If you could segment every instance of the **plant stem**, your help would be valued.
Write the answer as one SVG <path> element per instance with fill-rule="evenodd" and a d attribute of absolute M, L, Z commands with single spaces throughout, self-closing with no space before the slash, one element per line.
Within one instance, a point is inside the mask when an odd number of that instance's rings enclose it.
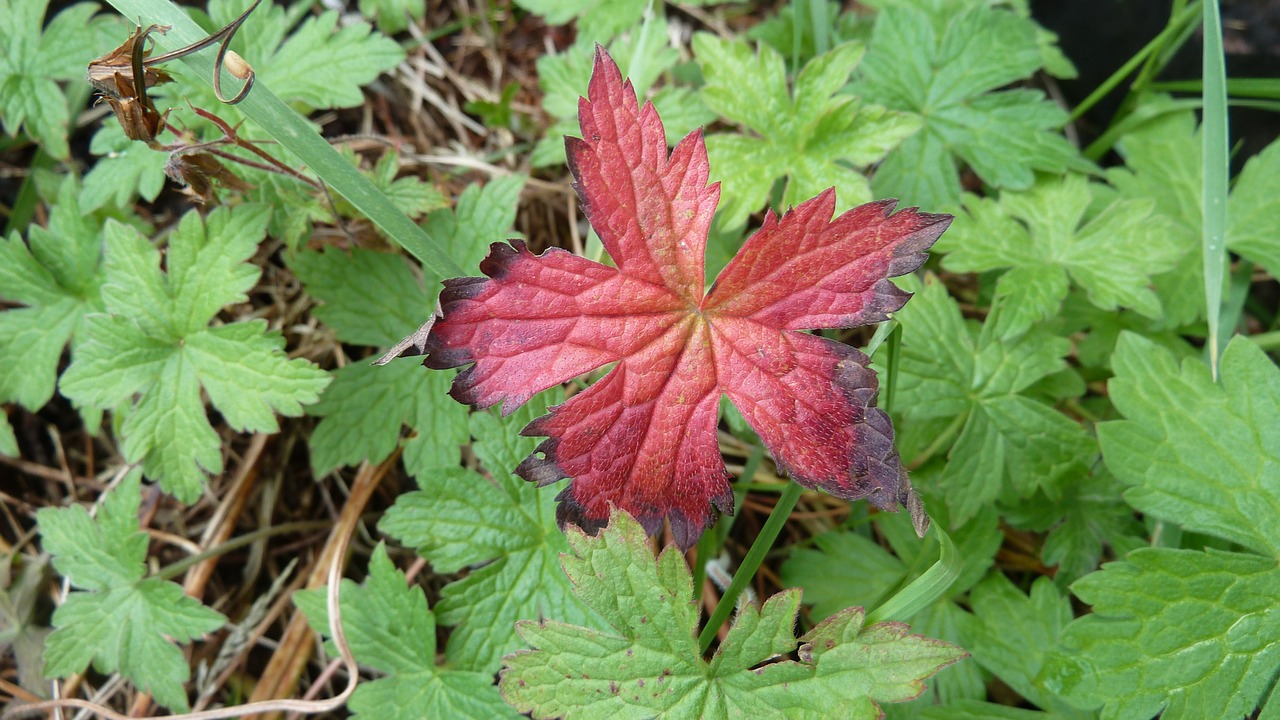
<path fill-rule="evenodd" d="M 1171 20 L 1164 30 L 1126 62 L 1074 109 L 1070 115 L 1070 121 L 1076 121 L 1106 96 L 1151 55 L 1157 51 L 1190 20 L 1199 9 L 1198 3 L 1187 8 L 1179 15 Z"/>
<path fill-rule="evenodd" d="M 786 489 L 779 497 L 773 510 L 739 567 L 731 583 L 725 591 L 699 637 L 700 650 L 705 653 L 716 636 L 719 629 L 725 622 L 736 605 L 737 598 L 752 579 L 767 553 L 772 547 L 778 535 L 803 491 L 801 486 L 791 479 Z"/>

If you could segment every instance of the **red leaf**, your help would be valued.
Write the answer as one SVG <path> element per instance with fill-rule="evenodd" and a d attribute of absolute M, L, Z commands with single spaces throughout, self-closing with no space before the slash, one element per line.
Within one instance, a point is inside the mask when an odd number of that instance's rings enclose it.
<path fill-rule="evenodd" d="M 915 271 L 952 217 L 906 210 L 893 214 L 894 200 L 865 204 L 834 219 L 835 191 L 829 190 L 777 218 L 771 212 L 704 297 L 704 245 L 719 196 L 719 184 L 708 186 L 709 165 L 701 132 L 691 133 L 668 155 L 661 121 L 650 103 L 640 108 L 633 88 L 599 47 L 587 98 L 579 102 L 583 139 L 567 139 L 567 153 L 586 215 L 618 267 L 612 268 L 554 248 L 536 257 L 520 242 L 496 243 L 480 267 L 486 277 L 447 280 L 441 296 L 442 316 L 426 341 L 427 365 L 436 369 L 471 365 L 454 380 L 452 396 L 480 408 L 501 402 L 508 413 L 537 393 L 609 363 L 618 363 L 606 377 L 527 426 L 522 434 L 548 437 L 516 472 L 540 484 L 574 478 L 559 498 L 558 518 L 592 531 L 607 522 L 611 504 L 630 512 L 653 534 L 667 518 L 680 545 L 688 548 L 714 519 L 711 506 L 732 513 L 733 498 L 716 436 L 719 397 L 725 393 L 759 435 L 779 465 L 797 481 L 847 499 L 866 498 L 885 510 L 916 503 L 894 446 L 890 419 L 873 405 L 878 383 L 862 352 L 801 330 L 862 325 L 882 321 L 909 298 L 886 278 Z"/>

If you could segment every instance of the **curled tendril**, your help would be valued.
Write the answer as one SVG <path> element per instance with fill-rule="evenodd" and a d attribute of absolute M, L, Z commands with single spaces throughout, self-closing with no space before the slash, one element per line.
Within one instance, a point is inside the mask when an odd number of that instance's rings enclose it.
<path fill-rule="evenodd" d="M 220 46 L 215 61 L 212 85 L 217 99 L 225 104 L 235 105 L 245 98 L 255 83 L 255 74 L 252 68 L 237 55 L 229 49 L 229 45 L 236 32 L 261 2 L 261 0 L 256 1 L 238 17 L 218 31 L 192 44 L 163 54 L 148 58 L 143 62 L 144 66 L 149 67 L 194 53 L 219 42 Z M 222 71 L 226 67 L 229 51 L 233 57 L 232 60 L 234 67 L 228 70 L 234 75 L 244 80 L 244 84 L 238 93 L 229 99 L 222 94 Z M 140 77 L 135 65 L 135 77 Z"/>

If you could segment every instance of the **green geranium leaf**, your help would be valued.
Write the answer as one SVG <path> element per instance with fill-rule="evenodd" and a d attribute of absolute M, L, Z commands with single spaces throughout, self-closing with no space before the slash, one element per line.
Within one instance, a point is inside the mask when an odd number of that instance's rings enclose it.
<path fill-rule="evenodd" d="M 569 582 L 559 568 L 558 555 L 569 548 L 555 521 L 554 489 L 541 489 L 511 474 L 517 464 L 537 447 L 537 439 L 520 437 L 517 430 L 546 411 L 547 398 L 537 397 L 505 419 L 490 411 L 471 415 L 472 449 L 492 475 L 492 479 L 456 466 L 418 475 L 419 490 L 401 495 L 380 523 L 380 529 L 419 551 L 439 573 L 452 573 L 468 567 L 473 568 L 465 577 L 445 586 L 436 609 L 442 623 L 457 626 L 449 637 L 446 656 L 460 667 L 490 673 L 498 671 L 503 655 L 521 646 L 514 627 L 517 620 L 554 617 L 592 626 L 602 626 L 602 619 L 571 592 Z"/>
<path fill-rule="evenodd" d="M 436 665 L 436 622 L 421 587 L 407 585 L 405 575 L 396 568 L 380 543 L 369 559 L 369 574 L 362 586 L 343 579 L 340 600 L 344 634 L 357 661 L 386 675 L 373 681 L 361 683 L 348 703 L 355 717 L 392 720 L 415 720 L 419 718 L 454 718 L 477 720 L 520 717 L 501 699 L 489 674 L 451 669 Z M 297 592 L 294 597 L 315 633 L 329 635 L 329 618 L 326 605 L 326 587 Z"/>
<path fill-rule="evenodd" d="M 468 410 L 446 395 L 452 375 L 423 369 L 419 360 L 403 359 L 378 368 L 361 362 L 336 371 L 334 382 L 309 413 L 322 417 L 311 439 L 312 465 L 318 474 L 365 460 L 380 462 L 396 448 L 404 424 L 418 431 L 405 445 L 405 468 L 420 478 L 435 469 L 459 465 L 461 445 L 468 443 Z M 437 288 L 427 289 L 404 256 L 355 248 L 349 253 L 330 248 L 320 252 L 304 251 L 289 263 L 312 297 L 322 304 L 313 311 L 343 342 L 386 348 L 417 329 L 423 319 L 434 313 Z M 523 178 L 515 176 L 490 182 L 484 189 L 471 185 L 460 198 L 456 209 L 432 212 L 427 222 L 439 240 L 449 245 L 455 257 L 468 253 L 477 264 L 490 243 L 508 236 Z"/>
<path fill-rule="evenodd" d="M 634 29 L 640 25 L 646 10 L 650 5 L 649 0 L 517 0 L 516 5 L 543 18 L 548 25 L 563 25 L 577 19 L 577 38 L 590 43 L 606 43 L 625 31 Z M 659 12 L 662 6 L 658 3 Z"/>
<path fill-rule="evenodd" d="M 1222 386 L 1212 383 L 1207 366 L 1195 359 L 1184 360 L 1180 368 L 1172 354 L 1138 335 L 1124 333 L 1112 361 L 1116 376 L 1108 385 L 1109 396 L 1126 419 L 1100 424 L 1098 431 L 1105 463 L 1119 479 L 1134 486 L 1124 494 L 1127 501 L 1141 511 L 1198 532 L 1221 537 L 1271 557 L 1280 556 L 1280 524 L 1259 522 L 1280 506 L 1280 372 L 1262 351 L 1242 337 L 1234 338 L 1222 355 Z"/>
<path fill-rule="evenodd" d="M 938 552 L 936 543 L 921 543 L 906 514 L 878 514 L 875 525 L 898 555 L 894 555 L 868 536 L 846 530 L 825 533 L 814 537 L 815 549 L 796 548 L 782 567 L 782 578 L 785 585 L 803 589 L 806 604 L 812 604 L 814 618 L 827 618 L 850 606 L 871 607 L 919 576 Z M 966 615 L 954 601 L 987 572 L 1003 539 L 997 524 L 995 508 L 989 508 L 951 534 L 964 561 L 960 575 L 945 597 L 912 616 L 893 619 L 911 622 L 918 632 L 945 641 L 963 644 L 962 623 Z M 908 704 L 885 710 L 889 715 L 912 717 L 922 708 L 935 703 L 985 696 L 986 681 L 977 665 L 963 662 L 939 674 L 925 695 Z M 944 510 L 934 513 L 934 522 L 947 524 Z"/>
<path fill-rule="evenodd" d="M 753 51 L 747 43 L 702 33 L 695 36 L 692 44 L 706 81 L 701 92 L 704 103 L 717 114 L 752 131 L 748 134 L 711 134 L 706 142 L 714 177 L 722 182 L 722 198 L 718 211 L 723 227 L 736 227 L 767 203 L 776 179 L 787 178 L 779 209 L 794 206 L 832 186 L 837 190 L 837 213 L 873 199 L 867 179 L 858 169 L 882 160 L 889 151 L 921 127 L 920 117 L 861 103 L 856 97 L 839 93 L 864 53 L 862 43 L 849 42 L 811 60 L 799 74 L 789 90 L 783 56 L 766 44 Z M 742 93 L 743 85 L 754 88 L 753 93 Z"/>
<path fill-rule="evenodd" d="M 1093 304 L 1106 311 L 1129 307 L 1153 320 L 1162 317 L 1160 301 L 1149 287 L 1152 276 L 1171 270 L 1187 249 L 1172 241 L 1167 223 L 1161 215 L 1153 215 L 1154 205 L 1151 201 L 1119 198 L 1099 210 L 1091 209 L 1095 194 L 1085 176 L 1070 174 L 1061 179 L 1043 180 L 1027 193 L 1002 192 L 999 202 L 965 195 L 966 210 L 940 242 L 938 249 L 947 253 L 942 265 L 956 272 L 981 272 L 1012 267 L 997 281 L 996 296 L 1009 311 L 1001 315 L 1003 337 L 1015 336 L 1057 314 L 1071 284 L 1084 289 Z"/>
<path fill-rule="evenodd" d="M 1126 487 L 1102 466 L 1088 471 L 1081 467 L 1078 472 L 1063 479 L 1059 496 L 1054 501 L 1042 494 L 1003 510 L 1004 520 L 1015 527 L 1040 532 L 1048 531 L 1041 549 L 1041 558 L 1046 566 L 1055 567 L 1054 581 L 1061 589 L 1098 568 L 1105 546 L 1110 545 L 1118 556 L 1145 543 L 1143 528 L 1121 496 Z"/>
<path fill-rule="evenodd" d="M 412 22 L 422 20 L 425 15 L 426 5 L 425 0 L 359 0 L 359 10 L 365 17 L 373 19 L 381 31 L 390 35 L 407 29 Z"/>
<path fill-rule="evenodd" d="M 390 346 L 418 328 L 422 321 L 434 312 L 438 290 L 424 287 L 420 277 L 414 273 L 409 260 L 402 255 L 355 248 L 349 253 L 331 247 L 321 251 L 305 251 L 298 254 L 288 263 L 311 297 L 321 304 L 313 312 L 342 342 L 381 348 Z"/>
<path fill-rule="evenodd" d="M 84 178 L 83 203 L 87 211 L 106 206 L 122 208 L 130 207 L 134 198 L 139 196 L 148 201 L 154 201 L 164 187 L 166 179 L 164 168 L 168 158 L 166 153 L 150 148 L 145 143 L 129 140 L 118 123 L 113 121 L 104 124 L 95 134 L 90 145 L 90 152 L 98 156 Z"/>
<path fill-rule="evenodd" d="M 6 369 L 0 376 L 0 402 L 15 401 L 32 411 L 42 408 L 53 396 L 60 359 L 66 344 L 74 338 L 77 348 L 86 337 L 83 331 L 86 315 L 101 310 L 100 288 L 104 280 L 102 269 L 102 219 L 82 211 L 77 185 L 72 177 L 62 181 L 46 227 L 30 226 L 26 243 L 14 233 L 7 239 L 0 238 L 0 298 L 24 306 L 0 312 L 0 365 Z"/>
<path fill-rule="evenodd" d="M 1200 249 L 1202 228 L 1202 181 L 1201 140 L 1193 112 L 1165 114 L 1124 136 L 1118 145 L 1127 167 L 1108 170 L 1107 177 L 1126 198 L 1149 198 L 1170 222 L 1169 241 L 1185 253 L 1174 269 L 1155 278 L 1156 289 L 1166 307 L 1166 325 L 1174 328 L 1203 318 L 1205 308 L 1203 272 Z M 1273 218 L 1280 212 L 1280 141 L 1250 159 L 1234 183 L 1228 202 L 1227 248 L 1260 265 L 1274 276 L 1280 272 L 1280 251 L 1276 247 Z"/>
<path fill-rule="evenodd" d="M 956 523 L 962 523 L 995 499 L 1014 500 L 1032 495 L 1038 487 L 1058 498 L 1060 481 L 1091 461 L 1097 447 L 1081 425 L 1046 404 L 1025 394 L 1034 383 L 1063 369 L 1063 357 L 1071 350 L 1069 341 L 1036 328 L 1015 339 L 1000 339 L 998 317 L 977 328 L 963 319 L 958 306 L 939 282 L 928 282 L 897 316 L 904 329 L 895 407 L 903 409 L 903 434 L 911 433 L 909 426 L 920 421 L 941 434 L 949 428 L 955 442 L 935 449 L 947 453 L 947 465 L 936 481 Z"/>
<path fill-rule="evenodd" d="M 1071 601 L 1047 578 L 1039 578 L 1032 585 L 1029 596 L 1014 586 L 1005 574 L 997 572 L 991 574 L 974 588 L 968 600 L 974 614 L 965 629 L 965 646 L 979 663 L 1020 695 L 1043 709 L 1054 711 L 1066 717 L 1085 716 L 1048 690 L 1037 676 L 1049 658 L 1064 628 L 1072 619 Z"/>
<path fill-rule="evenodd" d="M 244 301 L 261 272 L 248 262 L 264 233 L 268 211 L 266 207 L 248 205 L 214 211 L 203 222 L 196 212 L 187 213 L 169 238 L 163 272 L 160 255 L 151 242 L 131 228 L 112 222 L 105 229 L 105 283 L 101 290 L 106 313 L 89 316 L 85 341 L 61 381 L 61 392 L 76 402 L 99 409 L 129 408 L 122 429 L 124 455 L 131 462 L 142 462 L 147 475 L 184 502 L 196 499 L 207 473 L 222 471 L 221 441 L 207 418 L 201 394 L 202 389 L 230 426 L 238 431 L 273 432 L 278 429 L 276 414 L 299 416 L 303 405 L 315 402 L 330 376 L 304 359 L 288 360 L 279 334 L 267 333 L 265 321 L 209 326 L 210 321 L 227 304 Z"/>
<path fill-rule="evenodd" d="M 1062 652 L 1043 670 L 1045 687 L 1081 707 L 1101 707 L 1103 719 L 1159 716 L 1165 720 L 1188 720 L 1205 717 L 1248 717 L 1266 696 L 1280 663 L 1280 613 L 1276 612 L 1275 599 L 1280 592 L 1280 573 L 1274 557 L 1208 550 L 1200 551 L 1145 547 L 1077 582 L 1072 591 L 1094 611 L 1070 624 L 1064 634 Z"/>
<path fill-rule="evenodd" d="M 470 184 L 458 198 L 455 208 L 435 211 L 428 216 L 426 226 L 436 241 L 444 245 L 451 258 L 470 273 L 489 254 L 490 244 L 523 237 L 512 229 L 519 205 L 520 195 L 527 178 L 521 175 L 493 178 L 484 185 Z"/>
<path fill-rule="evenodd" d="M 0 0 L 0 25 L 4 30 L 0 35 L 0 121 L 11 138 L 23 130 L 53 157 L 64 160 L 69 158 L 68 136 L 70 119 L 69 101 L 58 81 L 84 82 L 85 68 L 94 58 L 110 49 L 112 33 L 121 29 L 120 21 L 108 16 L 96 16 L 97 6 L 91 3 L 80 3 L 61 10 L 44 25 L 49 0 Z"/>
<path fill-rule="evenodd" d="M 1265 354 L 1245 338 L 1235 337 L 1223 353 L 1219 386 L 1201 361 L 1188 359 L 1179 367 L 1171 354 L 1139 336 L 1123 335 L 1112 362 L 1117 376 L 1109 383 L 1109 395 L 1126 419 L 1099 425 L 1104 461 L 1117 476 L 1133 485 L 1125 499 L 1148 515 L 1233 542 L 1259 553 L 1142 548 L 1075 583 L 1072 590 L 1094 610 L 1067 627 L 1062 653 L 1044 673 L 1049 687 L 1077 705 L 1103 708 L 1103 718 L 1160 716 L 1169 720 L 1199 718 L 1210 707 L 1220 717 L 1248 716 L 1267 698 L 1280 662 L 1280 617 L 1274 601 L 1280 591 L 1280 528 L 1258 519 L 1273 516 L 1280 499 L 1280 372 Z"/>
<path fill-rule="evenodd" d="M 177 645 L 218 629 L 226 622 L 225 617 L 183 593 L 180 585 L 154 578 L 144 578 L 147 534 L 140 532 L 137 517 L 141 501 L 139 475 L 135 471 L 107 495 L 95 520 L 81 507 L 38 510 L 37 519 L 44 549 L 52 554 L 54 565 L 79 591 L 70 593 L 54 614 L 52 624 L 56 629 L 47 639 L 44 673 L 49 677 L 64 677 L 85 671 L 91 662 L 99 673 L 121 673 L 166 707 L 185 712 L 189 706 L 183 684 L 189 679 L 189 667 Z"/>
<path fill-rule="evenodd" d="M 1069 169 L 1089 171 L 1094 168 L 1056 131 L 1067 121 L 1067 115 L 1036 90 L 1020 89 L 991 92 L 1030 75 L 1045 63 L 1035 22 L 1011 12 L 980 3 L 928 3 L 896 3 L 883 9 L 876 22 L 856 90 L 868 100 L 891 109 L 919 114 L 925 119 L 922 131 L 903 142 L 880 166 L 872 182 L 876 197 L 898 197 L 907 204 L 939 209 L 959 202 L 962 194 L 956 164 L 966 164 L 984 181 L 995 187 L 1018 190 L 1031 188 L 1037 171 L 1060 174 Z"/>
<path fill-rule="evenodd" d="M 798 649 L 794 629 L 801 594 L 793 589 L 774 595 L 760 609 L 750 604 L 741 611 L 717 653 L 709 662 L 702 657 L 696 637 L 698 614 L 689 573 L 682 555 L 670 548 L 655 559 L 640 524 L 623 513 L 616 513 L 598 537 L 592 538 L 575 529 L 568 535 L 573 551 L 561 560 L 578 596 L 608 621 L 609 629 L 603 631 L 550 620 L 521 622 L 519 635 L 534 648 L 507 656 L 500 682 L 502 693 L 516 708 L 537 718 L 652 717 L 656 716 L 714 718 L 763 716 L 881 718 L 880 704 L 910 700 L 925 690 L 924 680 L 965 655 L 963 651 L 948 643 L 908 634 L 906 626 L 895 622 L 865 627 L 861 608 L 848 608 L 823 622 L 799 640 L 798 661 L 773 659 Z"/>

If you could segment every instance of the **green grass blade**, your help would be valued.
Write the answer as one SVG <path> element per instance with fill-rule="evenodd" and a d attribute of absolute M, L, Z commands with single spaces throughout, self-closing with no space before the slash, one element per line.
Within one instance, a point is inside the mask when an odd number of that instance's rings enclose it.
<path fill-rule="evenodd" d="M 1212 375 L 1217 380 L 1220 351 L 1219 336 L 1222 311 L 1223 278 L 1226 261 L 1225 234 L 1227 223 L 1227 206 L 1229 167 L 1229 141 L 1227 121 L 1226 78 L 1222 39 L 1221 19 L 1218 0 L 1206 0 L 1203 6 L 1203 120 L 1202 124 L 1203 190 L 1203 221 L 1202 231 L 1205 290 L 1209 335 L 1207 347 Z"/>
<path fill-rule="evenodd" d="M 391 201 L 308 125 L 304 118 L 278 98 L 259 80 L 248 96 L 238 107 L 245 115 L 305 164 L 323 181 L 421 262 L 425 270 L 440 279 L 466 274 L 425 231 L 394 206 Z M 110 4 L 130 21 L 172 26 L 167 35 L 150 35 L 161 51 L 176 49 L 200 40 L 208 34 L 169 0 L 109 0 Z M 216 46 L 185 57 L 180 60 L 207 82 L 212 83 Z M 253 23 L 255 18 L 251 14 L 246 22 Z M 246 58 L 252 65 L 254 58 Z"/>
<path fill-rule="evenodd" d="M 815 50 L 815 56 L 824 54 L 832 48 L 831 29 L 834 23 L 834 18 L 830 17 L 830 9 L 826 0 L 809 0 L 809 16 L 813 31 Z"/>
<path fill-rule="evenodd" d="M 892 595 L 867 615 L 866 621 L 868 625 L 889 620 L 904 621 L 943 597 L 959 576 L 963 565 L 963 559 L 949 536 L 935 521 L 930 527 L 930 533 L 937 538 L 939 547 L 939 558 L 923 573 L 908 585 Z"/>

